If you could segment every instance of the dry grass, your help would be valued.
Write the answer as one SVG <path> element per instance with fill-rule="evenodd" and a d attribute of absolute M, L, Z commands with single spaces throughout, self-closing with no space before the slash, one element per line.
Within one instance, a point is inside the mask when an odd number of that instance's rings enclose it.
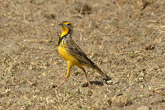
<path fill-rule="evenodd" d="M 132 0 L 101 0 L 103 1 L 95 0 L 88 1 L 86 0 L 30 0 L 1 0 L 0 7 L 0 63 L 0 109 L 9 109 L 13 110 L 17 109 L 30 110 L 34 109 L 49 110 L 55 109 L 68 110 L 88 109 L 93 110 L 113 110 L 120 109 L 135 110 L 139 107 L 144 105 L 149 107 L 152 110 L 165 110 L 165 104 L 165 35 L 165 2 L 162 0 L 140 0 L 136 1 Z M 64 79 L 66 71 L 66 63 L 58 56 L 57 47 L 58 37 L 60 34 L 61 30 L 58 24 L 65 20 L 68 20 L 72 22 L 75 28 L 74 29 L 73 38 L 94 62 L 98 64 L 113 79 L 107 83 L 110 85 L 94 85 L 91 89 L 83 87 L 86 82 L 83 72 L 77 68 L 73 68 L 71 76 L 65 84 L 60 89 L 52 88 Z M 99 74 L 91 69 L 87 68 L 90 80 L 93 81 L 99 81 Z"/>

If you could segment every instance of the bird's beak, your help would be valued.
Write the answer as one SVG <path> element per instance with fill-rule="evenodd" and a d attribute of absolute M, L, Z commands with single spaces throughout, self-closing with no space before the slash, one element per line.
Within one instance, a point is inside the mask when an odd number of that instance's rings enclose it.
<path fill-rule="evenodd" d="M 62 23 L 58 24 L 61 26 L 64 26 L 64 24 Z"/>

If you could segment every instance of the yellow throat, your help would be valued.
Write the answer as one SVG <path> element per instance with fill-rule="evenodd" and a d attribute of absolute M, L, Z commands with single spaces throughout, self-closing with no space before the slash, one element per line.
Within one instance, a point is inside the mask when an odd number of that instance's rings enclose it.
<path fill-rule="evenodd" d="M 68 34 L 69 30 L 69 28 L 64 26 L 62 26 L 62 32 L 61 37 L 66 36 L 64 35 Z"/>

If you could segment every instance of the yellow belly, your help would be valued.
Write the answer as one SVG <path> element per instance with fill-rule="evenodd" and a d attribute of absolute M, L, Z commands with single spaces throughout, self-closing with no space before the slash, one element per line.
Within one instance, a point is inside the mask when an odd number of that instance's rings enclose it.
<path fill-rule="evenodd" d="M 69 62 L 73 65 L 78 65 L 76 66 L 80 65 L 79 61 L 74 57 L 67 52 L 64 46 L 58 46 L 58 51 L 60 55 L 64 60 L 69 61 L 71 61 Z"/>

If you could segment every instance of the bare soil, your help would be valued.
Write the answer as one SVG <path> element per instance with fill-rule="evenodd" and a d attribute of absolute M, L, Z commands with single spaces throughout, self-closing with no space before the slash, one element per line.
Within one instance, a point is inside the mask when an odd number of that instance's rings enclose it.
<path fill-rule="evenodd" d="M 144 108 L 147 110 L 165 110 L 165 0 L 0 0 L 0 110 L 81 110 L 79 109 L 88 110 L 140 110 Z M 57 45 L 59 36 L 61 32 L 61 28 L 58 24 L 65 20 L 72 22 L 74 29 L 72 37 L 88 56 L 93 61 L 107 74 L 112 78 L 108 83 L 108 85 L 100 81 L 100 76 L 96 71 L 86 67 L 90 81 L 94 82 L 92 88 L 83 87 L 87 83 L 84 73 L 77 67 L 72 68 L 71 75 L 65 84 L 60 88 L 54 88 L 65 78 L 66 70 L 67 70 L 66 63 L 59 55 L 57 51 Z"/>

